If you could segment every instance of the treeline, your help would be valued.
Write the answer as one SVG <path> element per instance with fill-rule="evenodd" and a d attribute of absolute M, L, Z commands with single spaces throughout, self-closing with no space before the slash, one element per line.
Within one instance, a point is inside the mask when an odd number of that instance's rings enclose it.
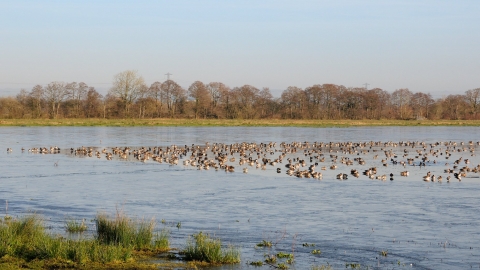
<path fill-rule="evenodd" d="M 292 86 L 284 90 L 280 98 L 274 98 L 268 88 L 259 89 L 250 85 L 231 88 L 220 82 L 204 83 L 196 80 L 186 90 L 172 80 L 157 82 L 147 86 L 141 76 L 135 71 L 125 71 L 116 75 L 112 87 L 106 96 L 102 96 L 95 88 L 83 83 L 52 82 L 47 85 L 36 85 L 29 91 L 22 89 L 16 97 L 0 97 L 0 118 L 7 118 L 179 118 L 266 119 L 270 118 L 283 119 L 410 119 L 440 119 L 459 120 L 480 119 L 480 88 L 468 90 L 463 94 L 454 94 L 434 100 L 430 94 L 419 92 L 413 93 L 407 88 L 395 90 L 393 94 L 381 89 L 350 88 L 341 85 L 329 84 L 314 85 L 303 89 Z"/>

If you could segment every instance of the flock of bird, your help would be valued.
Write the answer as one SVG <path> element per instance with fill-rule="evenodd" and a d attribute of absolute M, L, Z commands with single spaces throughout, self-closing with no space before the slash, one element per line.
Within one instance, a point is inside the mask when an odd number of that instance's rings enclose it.
<path fill-rule="evenodd" d="M 63 152 L 74 156 L 78 156 L 125 160 L 137 160 L 141 162 L 154 162 L 175 165 L 182 164 L 186 167 L 195 168 L 199 170 L 223 170 L 227 172 L 234 172 L 238 169 L 246 173 L 253 169 L 266 170 L 272 168 L 278 173 L 284 171 L 287 175 L 302 178 L 321 179 L 325 177 L 346 180 L 350 176 L 358 178 L 362 175 L 369 178 L 384 181 L 388 179 L 393 180 L 396 175 L 408 177 L 413 168 L 428 170 L 421 180 L 428 182 L 442 182 L 444 178 L 443 173 L 447 182 L 455 179 L 459 181 L 463 178 L 480 171 L 480 164 L 473 166 L 469 166 L 471 157 L 475 157 L 475 149 L 480 146 L 480 142 L 444 142 L 428 143 L 416 141 L 392 142 L 372 142 L 297 142 L 242 143 L 227 144 L 221 143 L 206 143 L 202 145 L 187 145 L 181 146 L 173 145 L 165 147 L 116 147 L 99 149 L 95 147 L 85 147 L 71 148 Z M 60 147 L 53 146 L 27 149 L 29 153 L 46 154 L 56 154 L 61 153 Z M 326 173 L 334 170 L 345 170 L 348 172 L 334 173 Z M 365 167 L 361 169 L 353 168 L 346 170 L 351 166 Z M 440 165 L 445 165 L 443 171 L 438 169 Z M 13 152 L 12 148 L 7 148 L 8 153 Z M 395 165 L 397 169 L 388 169 Z M 27 151 L 22 147 L 21 152 Z M 463 156 L 468 154 L 469 158 Z"/>

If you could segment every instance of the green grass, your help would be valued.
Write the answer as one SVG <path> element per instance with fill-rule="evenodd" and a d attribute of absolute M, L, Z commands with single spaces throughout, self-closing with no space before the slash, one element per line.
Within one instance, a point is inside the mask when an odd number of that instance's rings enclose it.
<path fill-rule="evenodd" d="M 71 240 L 58 236 L 53 236 L 46 233 L 41 219 L 36 214 L 18 219 L 11 219 L 0 224 L 0 258 L 7 256 L 20 259 L 27 261 L 38 260 L 66 260 L 82 264 L 82 263 L 93 262 L 107 263 L 121 261 L 125 262 L 132 258 L 132 247 L 125 247 L 117 245 L 104 245 L 95 240 L 89 240 L 85 239 L 79 240 Z"/>
<path fill-rule="evenodd" d="M 155 232 L 155 221 L 135 220 L 130 218 L 121 212 L 117 212 L 115 216 L 111 218 L 104 214 L 97 214 L 96 219 L 96 230 L 93 237 L 86 237 L 82 235 L 76 239 L 66 238 L 59 235 L 52 235 L 46 232 L 41 218 L 35 214 L 19 218 L 0 219 L 0 269 L 60 269 L 65 268 L 78 269 L 188 269 L 207 264 L 231 264 L 240 262 L 240 252 L 232 246 L 222 247 L 221 241 L 202 233 L 196 234 L 187 240 L 187 247 L 184 253 L 189 262 L 183 262 L 166 260 L 160 263 L 156 254 L 170 250 L 170 232 L 165 229 Z M 70 227 L 78 228 L 83 222 L 69 220 Z M 151 259 L 155 259 L 155 263 L 150 263 Z"/>
<path fill-rule="evenodd" d="M 186 246 L 182 253 L 184 254 L 185 260 L 190 261 L 200 261 L 215 264 L 231 264 L 240 262 L 240 252 L 232 246 L 228 246 L 227 248 L 222 248 L 222 244 L 219 239 L 215 239 L 211 237 L 207 234 L 201 232 L 194 235 L 187 240 Z"/>
<path fill-rule="evenodd" d="M 263 266 L 264 262 L 263 264 L 263 261 L 252 261 L 254 262 L 250 262 L 249 265 L 256 266 Z"/>
<path fill-rule="evenodd" d="M 276 257 L 281 258 L 289 258 L 289 259 L 294 257 L 294 255 L 290 253 L 289 253 L 280 252 L 276 254 Z"/>
<path fill-rule="evenodd" d="M 83 220 L 80 222 L 74 219 L 67 219 L 65 222 L 65 228 L 68 233 L 81 233 L 85 232 L 88 228 L 86 224 L 85 223 L 85 219 L 81 219 Z"/>
<path fill-rule="evenodd" d="M 154 231 L 156 223 L 153 219 L 149 221 L 143 220 L 134 220 L 130 218 L 121 211 L 117 211 L 115 217 L 111 218 L 105 214 L 98 214 L 96 217 L 96 238 L 100 243 L 119 245 L 125 247 L 133 246 L 136 250 L 148 250 L 153 248 L 164 249 L 168 249 L 169 244 L 168 239 L 168 233 L 165 232 L 155 235 L 155 239 L 153 242 L 154 235 Z"/>
<path fill-rule="evenodd" d="M 204 126 L 208 127 L 219 126 L 280 126 L 303 127 L 343 127 L 366 126 L 480 126 L 480 120 L 392 120 L 388 119 L 376 120 L 303 120 L 281 119 L 180 119 L 163 118 L 145 119 L 105 119 L 101 118 L 75 119 L 0 119 L 0 126 Z"/>
<path fill-rule="evenodd" d="M 263 241 L 259 243 L 255 246 L 262 247 L 272 247 L 272 245 L 271 241 L 261 240 Z"/>
<path fill-rule="evenodd" d="M 164 229 L 159 232 L 158 232 L 154 235 L 153 246 L 154 250 L 157 251 L 168 251 L 170 248 L 170 242 L 169 237 L 170 239 L 170 233 L 168 230 Z"/>

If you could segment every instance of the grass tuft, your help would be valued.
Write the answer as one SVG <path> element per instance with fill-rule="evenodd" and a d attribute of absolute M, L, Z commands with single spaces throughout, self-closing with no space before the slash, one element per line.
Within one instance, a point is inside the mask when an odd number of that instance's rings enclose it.
<path fill-rule="evenodd" d="M 148 249 L 152 247 L 152 241 L 155 224 L 154 220 L 148 221 L 143 220 L 135 221 L 131 219 L 120 211 L 119 210 L 113 220 L 104 214 L 98 214 L 96 218 L 96 224 L 97 230 L 96 239 L 100 242 L 106 244 L 113 244 L 125 247 L 133 246 L 136 250 Z"/>
<path fill-rule="evenodd" d="M 66 220 L 65 224 L 66 230 L 69 233 L 81 233 L 85 232 L 88 228 L 86 224 L 85 223 L 85 219 L 81 219 L 83 220 L 80 222 L 74 219 L 68 219 L 70 220 Z"/>
<path fill-rule="evenodd" d="M 119 224 L 116 228 L 123 233 L 112 234 L 115 241 L 106 241 L 107 237 L 103 237 L 107 234 L 96 232 L 102 236 L 94 239 L 79 239 L 75 240 L 53 235 L 46 233 L 42 220 L 36 215 L 31 215 L 26 217 L 9 219 L 0 221 L 0 269 L 19 263 L 29 268 L 37 268 L 36 265 L 40 263 L 47 268 L 74 268 L 81 267 L 86 269 L 95 268 L 115 268 L 119 265 L 130 264 L 134 259 L 135 253 L 142 249 L 152 253 L 165 251 L 169 249 L 169 231 L 163 230 L 153 235 L 154 221 L 133 222 L 125 216 L 115 220 L 101 219 L 101 222 Z M 82 227 L 82 222 L 72 221 L 70 228 Z"/>
<path fill-rule="evenodd" d="M 132 252 L 131 248 L 126 248 L 114 245 L 104 245 L 94 240 L 69 240 L 62 237 L 58 237 L 52 236 L 46 233 L 41 219 L 35 215 L 31 215 L 23 218 L 6 221 L 0 225 L 0 257 L 9 256 L 27 261 L 38 260 L 67 260 L 76 263 L 98 262 L 105 263 L 125 261 L 131 258 Z"/>
<path fill-rule="evenodd" d="M 232 246 L 228 246 L 227 248 L 222 248 L 221 240 L 212 238 L 207 234 L 201 232 L 194 235 L 187 240 L 186 248 L 182 251 L 187 261 L 202 261 L 214 264 L 231 264 L 240 262 L 240 253 L 237 249 Z"/>
<path fill-rule="evenodd" d="M 249 265 L 256 266 L 263 266 L 263 261 L 252 261 L 254 262 L 250 262 Z"/>
<path fill-rule="evenodd" d="M 257 246 L 260 247 L 272 247 L 272 245 L 271 241 L 262 240 L 262 242 L 258 243 Z"/>

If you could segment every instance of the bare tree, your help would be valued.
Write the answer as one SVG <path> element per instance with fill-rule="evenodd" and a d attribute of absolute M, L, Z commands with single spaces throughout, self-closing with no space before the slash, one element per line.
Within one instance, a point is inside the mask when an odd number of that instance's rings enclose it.
<path fill-rule="evenodd" d="M 268 87 L 264 87 L 259 93 L 257 101 L 257 108 L 260 114 L 260 117 L 263 118 L 268 117 L 269 112 L 270 110 L 270 114 L 273 114 L 272 104 L 273 97 Z"/>
<path fill-rule="evenodd" d="M 477 119 L 477 114 L 479 110 L 480 106 L 480 88 L 475 88 L 477 89 L 472 89 L 465 92 L 466 99 L 469 104 L 470 108 L 470 113 L 473 115 L 474 119 Z"/>
<path fill-rule="evenodd" d="M 44 90 L 42 86 L 41 85 L 37 85 L 35 86 L 34 86 L 29 94 L 29 96 L 31 100 L 32 114 L 33 118 L 41 117 L 42 113 L 42 106 L 43 102 Z"/>
<path fill-rule="evenodd" d="M 22 108 L 22 113 L 21 118 L 24 118 L 25 116 L 25 111 L 28 107 L 28 103 L 29 99 L 28 93 L 25 89 L 21 89 L 19 93 L 20 94 L 17 94 L 16 98 Z"/>
<path fill-rule="evenodd" d="M 162 83 L 157 81 L 152 84 L 148 90 L 148 96 L 152 98 L 155 102 L 155 112 L 154 117 L 160 117 L 161 115 L 162 108 L 163 102 L 164 97 L 162 91 Z"/>
<path fill-rule="evenodd" d="M 217 117 L 222 114 L 222 111 L 225 111 L 226 104 L 228 103 L 229 99 L 229 95 L 230 89 L 225 84 L 218 82 L 211 82 L 206 86 L 210 94 L 211 105 L 210 106 L 210 113 L 213 114 Z"/>
<path fill-rule="evenodd" d="M 308 87 L 304 90 L 306 98 L 306 101 L 308 105 L 308 110 L 311 118 L 318 119 L 322 116 L 322 105 L 321 107 L 322 102 L 323 90 L 322 86 L 317 84 L 310 87 Z"/>
<path fill-rule="evenodd" d="M 194 99 L 194 104 L 193 108 L 195 115 L 195 119 L 197 119 L 199 114 L 202 114 L 204 118 L 207 116 L 207 111 L 210 101 L 210 94 L 205 85 L 205 84 L 199 81 L 194 81 L 188 89 L 188 95 Z"/>
<path fill-rule="evenodd" d="M 45 87 L 44 91 L 44 95 L 45 99 L 49 105 L 50 107 L 50 117 L 54 119 L 58 118 L 60 106 L 67 94 L 66 84 L 62 82 L 51 82 Z"/>
<path fill-rule="evenodd" d="M 411 111 L 410 102 L 413 94 L 412 93 L 408 88 L 404 88 L 402 89 L 398 89 L 393 92 L 391 96 L 391 100 L 392 104 L 396 109 L 397 111 L 397 115 L 398 115 L 400 119 L 406 119 L 410 117 L 411 117 Z"/>
<path fill-rule="evenodd" d="M 173 117 L 176 112 L 177 109 L 186 98 L 186 91 L 179 85 L 174 81 L 172 80 L 166 80 L 162 85 L 162 91 L 164 98 L 165 96 L 165 101 L 167 104 L 167 108 L 171 118 L 172 117 Z"/>
<path fill-rule="evenodd" d="M 294 86 L 290 86 L 282 92 L 281 99 L 288 112 L 290 118 L 303 118 L 303 111 L 306 104 L 306 99 L 307 97 L 304 91 L 300 88 Z"/>
<path fill-rule="evenodd" d="M 87 118 L 100 117 L 102 116 L 102 95 L 97 92 L 94 87 L 90 87 L 86 95 L 85 105 L 84 109 L 85 115 Z"/>
<path fill-rule="evenodd" d="M 87 91 L 88 87 L 85 83 L 81 82 L 77 84 L 76 82 L 71 82 L 73 83 L 70 83 L 65 86 L 66 90 L 66 94 L 73 107 L 73 116 L 78 118 L 81 113 L 80 109 L 82 101 L 86 98 Z"/>
<path fill-rule="evenodd" d="M 146 109 L 148 101 L 148 91 L 149 89 L 145 84 L 141 86 L 138 93 L 137 102 L 139 109 L 139 118 L 143 118 L 145 117 Z"/>
<path fill-rule="evenodd" d="M 414 113 L 414 115 L 417 119 L 424 118 L 428 118 L 431 105 L 435 102 L 434 101 L 431 95 L 432 94 L 426 94 L 421 92 L 417 92 L 411 96 L 411 99 L 410 104 Z"/>
<path fill-rule="evenodd" d="M 114 77 L 113 85 L 109 93 L 116 97 L 120 99 L 124 106 L 124 114 L 127 118 L 129 114 L 130 105 L 135 101 L 139 94 L 139 92 L 145 85 L 143 77 L 139 76 L 135 70 L 127 70 L 117 74 Z"/>
<path fill-rule="evenodd" d="M 465 97 L 466 96 L 460 95 L 449 95 L 441 101 L 442 105 L 441 104 L 442 112 L 442 119 L 446 119 L 457 120 L 464 118 L 466 110 L 468 107 Z"/>
<path fill-rule="evenodd" d="M 0 114 L 2 118 L 20 118 L 23 113 L 23 108 L 17 98 L 11 97 L 0 97 Z"/>
<path fill-rule="evenodd" d="M 242 113 L 242 117 L 247 119 L 251 119 L 255 118 L 256 113 L 255 104 L 259 96 L 260 90 L 250 85 L 245 85 L 241 87 L 236 87 L 231 91 L 235 93 L 236 101 L 235 105 L 239 108 L 237 109 Z"/>

